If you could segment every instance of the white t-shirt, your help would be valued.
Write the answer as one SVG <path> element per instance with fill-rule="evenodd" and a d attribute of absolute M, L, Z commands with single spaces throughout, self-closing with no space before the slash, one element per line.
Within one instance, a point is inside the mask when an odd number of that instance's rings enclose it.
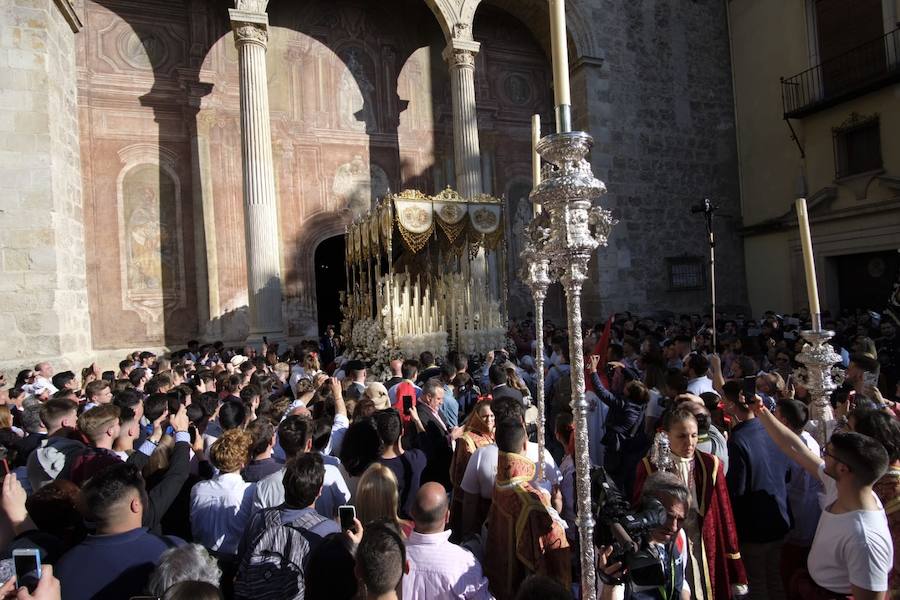
<path fill-rule="evenodd" d="M 698 396 L 702 394 L 702 393 L 711 392 L 718 396 L 718 392 L 714 389 L 712 381 L 707 376 L 702 376 L 688 381 L 687 391 Z"/>
<path fill-rule="evenodd" d="M 478 493 L 482 498 L 491 499 L 495 483 L 499 454 L 498 448 L 494 443 L 477 449 L 469 461 L 460 487 L 467 493 L 472 494 Z M 552 494 L 552 487 L 561 484 L 562 476 L 550 452 L 545 450 L 544 457 L 544 479 L 539 481 L 537 470 L 534 479 L 530 482 L 537 488 Z M 529 441 L 527 445 L 526 456 L 536 464 L 538 459 L 538 445 Z"/>
<path fill-rule="evenodd" d="M 829 590 L 843 594 L 851 594 L 851 584 L 870 591 L 888 591 L 888 575 L 893 563 L 893 546 L 885 513 L 880 502 L 874 494 L 879 510 L 859 510 L 841 514 L 833 514 L 826 509 L 837 499 L 837 489 L 835 480 L 824 473 L 824 463 L 819 468 L 819 478 L 822 482 L 825 492 L 821 500 L 823 510 L 816 531 L 808 559 L 808 570 L 815 583 Z"/>

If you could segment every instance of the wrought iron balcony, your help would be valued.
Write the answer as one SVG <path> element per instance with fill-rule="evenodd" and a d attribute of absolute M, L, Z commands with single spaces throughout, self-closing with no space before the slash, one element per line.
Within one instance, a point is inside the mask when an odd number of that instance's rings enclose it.
<path fill-rule="evenodd" d="M 800 118 L 900 80 L 900 27 L 885 35 L 823 62 L 794 76 L 781 79 L 784 118 Z"/>

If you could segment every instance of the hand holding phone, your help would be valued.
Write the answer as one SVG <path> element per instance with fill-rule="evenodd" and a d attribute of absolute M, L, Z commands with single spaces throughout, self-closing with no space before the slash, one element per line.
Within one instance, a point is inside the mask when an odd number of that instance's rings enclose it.
<path fill-rule="evenodd" d="M 756 394 L 756 375 L 752 376 L 747 376 L 743 377 L 742 386 L 742 392 L 744 399 L 744 404 L 748 406 L 752 405 L 754 401 L 754 397 Z"/>
<path fill-rule="evenodd" d="M 338 509 L 339 520 L 342 531 L 352 530 L 354 527 L 354 521 L 356 517 L 356 511 L 354 505 L 341 505 Z"/>
<path fill-rule="evenodd" d="M 40 550 L 33 548 L 25 548 L 23 549 L 14 549 L 12 553 L 16 572 L 16 584 L 17 588 L 26 587 L 31 594 L 35 591 L 41 578 L 41 573 Z"/>
<path fill-rule="evenodd" d="M 877 387 L 878 381 L 878 374 L 874 372 L 863 371 L 863 384 L 865 388 L 872 387 Z"/>
<path fill-rule="evenodd" d="M 410 414 L 412 410 L 413 402 L 413 395 L 404 395 L 402 399 L 403 405 L 404 414 Z"/>

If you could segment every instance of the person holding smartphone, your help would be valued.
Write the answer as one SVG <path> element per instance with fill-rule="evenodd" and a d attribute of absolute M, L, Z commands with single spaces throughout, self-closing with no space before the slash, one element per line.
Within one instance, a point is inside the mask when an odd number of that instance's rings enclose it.
<path fill-rule="evenodd" d="M 823 449 L 821 457 L 814 454 L 795 433 L 783 424 L 763 405 L 760 397 L 756 396 L 751 409 L 779 449 L 822 483 L 825 493 L 821 503 L 823 510 L 811 547 L 806 570 L 794 576 L 787 594 L 791 598 L 827 598 L 852 596 L 856 600 L 884 600 L 888 587 L 888 575 L 892 566 L 894 549 L 884 508 L 872 487 L 887 472 L 889 461 L 888 452 L 879 442 L 868 436 L 853 432 L 834 433 Z"/>

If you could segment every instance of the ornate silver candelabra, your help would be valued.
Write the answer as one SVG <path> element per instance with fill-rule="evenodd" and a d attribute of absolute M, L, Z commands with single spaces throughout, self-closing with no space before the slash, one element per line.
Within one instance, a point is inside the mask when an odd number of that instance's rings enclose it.
<path fill-rule="evenodd" d="M 520 255 L 522 266 L 520 275 L 523 281 L 531 290 L 535 306 L 534 323 L 537 346 L 535 355 L 536 385 L 536 404 L 538 412 L 537 434 L 538 440 L 538 479 L 544 478 L 545 427 L 544 370 L 543 334 L 543 308 L 549 286 L 552 282 L 550 276 L 550 262 L 546 248 L 550 235 L 549 223 L 545 213 L 541 212 L 530 222 L 525 231 L 525 246 Z"/>
<path fill-rule="evenodd" d="M 596 599 L 595 558 L 593 542 L 594 522 L 591 511 L 590 459 L 587 420 L 588 404 L 585 398 L 585 383 L 581 310 L 581 295 L 592 253 L 599 245 L 606 245 L 608 235 L 614 222 L 609 211 L 592 205 L 592 200 L 606 192 L 605 184 L 594 177 L 587 156 L 593 144 L 593 138 L 585 132 L 562 132 L 544 137 L 537 145 L 537 151 L 551 166 L 545 173 L 543 180 L 530 194 L 532 203 L 540 204 L 549 215 L 549 234 L 543 247 L 551 268 L 550 275 L 562 283 L 567 299 L 572 398 L 571 403 L 575 419 L 576 479 L 580 547 L 582 599 Z"/>
<path fill-rule="evenodd" d="M 822 448 L 828 441 L 827 423 L 835 418 L 830 401 L 830 395 L 843 379 L 843 371 L 835 366 L 842 359 L 827 342 L 834 336 L 834 332 L 818 328 L 814 330 L 802 331 L 802 336 L 807 341 L 796 360 L 804 365 L 797 374 L 798 381 L 806 388 L 812 399 L 809 403 L 810 409 L 810 419 L 817 421 L 816 438 Z"/>

